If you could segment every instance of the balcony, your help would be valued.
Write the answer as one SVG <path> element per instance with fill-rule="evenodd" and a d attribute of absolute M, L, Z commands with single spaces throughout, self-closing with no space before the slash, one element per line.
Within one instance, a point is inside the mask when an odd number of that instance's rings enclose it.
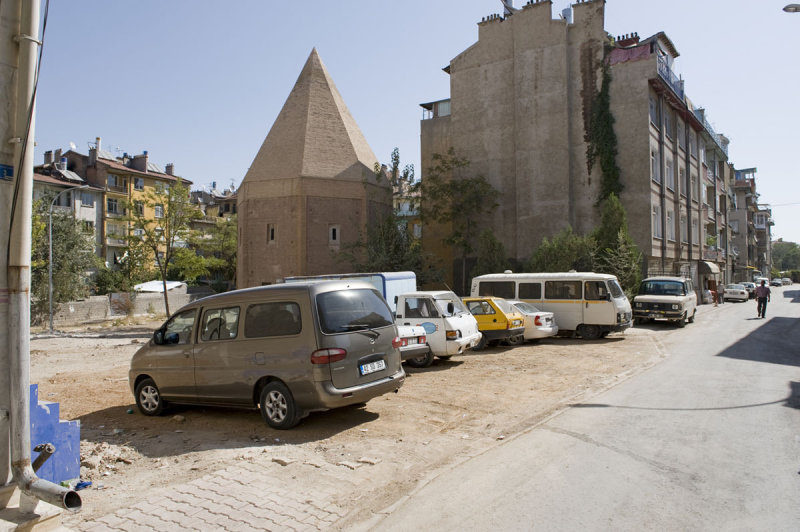
<path fill-rule="evenodd" d="M 721 249 L 711 248 L 707 248 L 703 250 L 703 260 L 716 261 L 724 261 L 726 257 L 726 252 Z"/>
<path fill-rule="evenodd" d="M 125 239 L 118 235 L 108 235 L 106 239 L 106 244 L 109 246 L 114 246 L 118 247 L 127 245 Z"/>
<path fill-rule="evenodd" d="M 659 76 L 664 80 L 682 101 L 684 97 L 684 81 L 677 76 L 671 69 L 667 63 L 666 59 L 658 55 L 657 68 Z"/>
<path fill-rule="evenodd" d="M 106 191 L 114 193 L 123 194 L 127 195 L 128 189 L 127 191 L 127 186 L 121 185 L 113 185 L 107 184 L 106 187 Z"/>
<path fill-rule="evenodd" d="M 696 109 L 694 112 L 695 116 L 702 122 L 705 128 L 707 133 L 721 151 L 728 157 L 728 145 L 722 142 L 721 136 L 717 134 L 711 125 L 708 121 L 705 115 L 705 110 L 701 109 Z"/>

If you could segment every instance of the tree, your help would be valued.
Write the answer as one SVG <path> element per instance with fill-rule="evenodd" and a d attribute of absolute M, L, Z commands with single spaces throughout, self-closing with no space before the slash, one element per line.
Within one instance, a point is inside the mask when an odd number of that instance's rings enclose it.
<path fill-rule="evenodd" d="M 221 219 L 207 232 L 193 231 L 188 238 L 189 248 L 201 257 L 206 273 L 196 276 L 200 277 L 207 275 L 213 279 L 215 286 L 225 283 L 225 290 L 230 282 L 235 287 L 236 281 L 237 247 L 238 230 L 237 217 L 233 216 Z"/>
<path fill-rule="evenodd" d="M 793 242 L 777 241 L 772 243 L 772 257 L 774 266 L 782 271 L 796 270 L 800 268 L 800 246 Z"/>
<path fill-rule="evenodd" d="M 177 249 L 182 247 L 188 235 L 190 222 L 202 215 L 196 207 L 191 204 L 188 187 L 179 178 L 172 185 L 160 184 L 155 188 L 146 190 L 140 198 L 127 203 L 128 219 L 134 232 L 129 239 L 129 249 L 135 253 L 144 248 L 150 256 L 154 258 L 158 272 L 163 284 L 163 290 L 166 314 L 170 315 L 166 283 L 168 276 L 168 270 Z M 154 217 L 149 216 L 152 212 Z"/>
<path fill-rule="evenodd" d="M 592 235 L 596 245 L 594 265 L 596 271 L 613 275 L 617 277 L 623 289 L 631 295 L 637 290 L 641 277 L 641 264 L 642 256 L 629 234 L 626 212 L 616 194 L 612 193 L 600 203 L 602 207 L 600 225 L 596 228 Z"/>
<path fill-rule="evenodd" d="M 477 239 L 481 220 L 492 212 L 498 205 L 496 200 L 497 192 L 483 176 L 465 177 L 457 175 L 469 165 L 469 160 L 457 156 L 451 147 L 446 155 L 434 154 L 432 158 L 434 165 L 428 169 L 425 179 L 420 182 L 422 201 L 420 211 L 423 222 L 441 224 L 449 231 L 443 239 L 444 244 L 451 246 L 460 252 L 462 287 L 462 294 L 467 292 L 467 257 L 475 251 L 473 246 Z"/>
<path fill-rule="evenodd" d="M 545 237 L 539 246 L 534 251 L 526 266 L 526 271 L 535 272 L 565 272 L 570 270 L 583 271 L 592 271 L 594 267 L 594 256 L 597 245 L 591 236 L 582 236 L 575 234 L 569 226 L 550 241 Z"/>
<path fill-rule="evenodd" d="M 475 277 L 481 275 L 495 273 L 500 273 L 508 269 L 508 262 L 503 244 L 496 238 L 491 230 L 485 229 L 480 235 L 478 243 L 477 256 L 477 260 L 470 276 Z"/>
<path fill-rule="evenodd" d="M 345 246 L 337 255 L 338 260 L 348 263 L 355 271 L 367 272 L 382 271 L 414 271 L 420 285 L 440 279 L 440 271 L 423 266 L 426 262 L 420 241 L 409 228 L 407 218 L 415 213 L 418 205 L 417 198 L 419 194 L 413 165 L 406 165 L 401 169 L 399 151 L 396 147 L 391 154 L 391 166 L 387 169 L 376 164 L 373 177 L 376 183 L 386 182 L 391 188 L 393 208 L 375 223 L 369 225 L 366 232 L 357 242 Z"/>
<path fill-rule="evenodd" d="M 610 46 L 604 46 L 604 57 L 601 67 L 601 88 L 594 96 L 592 103 L 591 116 L 586 135 L 587 145 L 587 170 L 590 175 L 595 162 L 599 162 L 601 173 L 601 188 L 598 200 L 599 204 L 612 194 L 619 195 L 623 188 L 620 178 L 621 172 L 616 162 L 616 158 L 618 151 L 618 141 L 613 127 L 615 120 L 610 108 L 610 97 L 611 73 L 607 57 L 610 50 Z"/>
<path fill-rule="evenodd" d="M 72 213 L 57 208 L 52 214 L 52 278 L 54 310 L 61 303 L 85 297 L 89 292 L 89 272 L 99 267 L 99 260 L 95 254 L 93 235 L 84 231 L 80 222 L 73 217 Z M 34 203 L 32 217 L 31 284 L 31 318 L 38 323 L 49 314 L 49 255 L 50 249 L 48 228 L 49 212 L 54 195 L 47 195 Z"/>

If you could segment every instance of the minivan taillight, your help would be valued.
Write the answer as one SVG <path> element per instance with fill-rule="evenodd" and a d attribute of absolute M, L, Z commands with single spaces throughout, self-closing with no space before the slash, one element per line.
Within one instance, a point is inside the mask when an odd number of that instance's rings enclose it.
<path fill-rule="evenodd" d="M 327 348 L 325 349 L 318 349 L 311 353 L 311 360 L 312 364 L 323 364 L 335 362 L 345 359 L 347 353 L 345 349 L 337 348 Z"/>

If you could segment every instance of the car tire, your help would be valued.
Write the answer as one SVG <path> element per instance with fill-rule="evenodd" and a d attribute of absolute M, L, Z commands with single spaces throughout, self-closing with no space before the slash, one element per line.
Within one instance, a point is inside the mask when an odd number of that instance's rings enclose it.
<path fill-rule="evenodd" d="M 686 325 L 687 317 L 685 311 L 679 320 L 676 321 L 676 326 L 679 328 L 684 328 Z"/>
<path fill-rule="evenodd" d="M 688 319 L 688 323 L 694 323 L 696 315 L 696 309 L 694 309 L 692 314 Z"/>
<path fill-rule="evenodd" d="M 146 378 L 137 384 L 135 391 L 135 398 L 137 407 L 141 413 L 147 416 L 157 416 L 164 412 L 166 404 L 161 396 L 158 388 L 154 381 L 150 378 Z"/>
<path fill-rule="evenodd" d="M 426 354 L 418 357 L 409 359 L 405 361 L 408 366 L 415 368 L 425 368 L 431 365 L 435 357 L 430 349 Z"/>
<path fill-rule="evenodd" d="M 521 345 L 525 342 L 524 337 L 523 335 L 517 335 L 512 337 L 511 337 L 505 342 L 510 346 L 517 346 Z"/>
<path fill-rule="evenodd" d="M 283 430 L 289 429 L 295 426 L 299 422 L 300 416 L 296 404 L 290 391 L 286 385 L 279 381 L 272 381 L 263 388 L 260 395 L 259 405 L 262 416 L 266 423 L 274 429 Z"/>
<path fill-rule="evenodd" d="M 583 339 L 588 340 L 596 340 L 601 338 L 602 332 L 599 326 L 595 325 L 591 325 L 582 324 L 578 326 L 577 332 Z"/>
<path fill-rule="evenodd" d="M 488 342 L 485 335 L 482 332 L 481 337 L 481 338 L 477 345 L 473 346 L 473 350 L 478 351 L 485 349 L 487 346 Z"/>

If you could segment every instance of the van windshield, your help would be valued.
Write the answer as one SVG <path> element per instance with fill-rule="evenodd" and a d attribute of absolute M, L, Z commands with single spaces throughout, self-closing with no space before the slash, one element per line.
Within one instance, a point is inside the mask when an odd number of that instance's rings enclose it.
<path fill-rule="evenodd" d="M 385 327 L 393 324 L 392 316 L 387 304 L 376 290 L 362 289 L 351 289 L 320 293 L 316 298 L 321 328 L 323 333 L 330 334 Z"/>
<path fill-rule="evenodd" d="M 609 280 L 607 283 L 611 294 L 614 299 L 618 299 L 619 298 L 624 297 L 624 293 L 617 281 L 618 280 Z"/>
<path fill-rule="evenodd" d="M 640 286 L 639 295 L 657 295 L 680 296 L 685 295 L 684 284 L 678 281 L 662 280 L 643 281 Z"/>
<path fill-rule="evenodd" d="M 468 314 L 469 312 L 460 299 L 456 298 L 436 298 L 434 303 L 444 318 L 460 314 Z M 447 311 L 448 303 L 452 303 L 454 308 L 452 314 Z"/>

